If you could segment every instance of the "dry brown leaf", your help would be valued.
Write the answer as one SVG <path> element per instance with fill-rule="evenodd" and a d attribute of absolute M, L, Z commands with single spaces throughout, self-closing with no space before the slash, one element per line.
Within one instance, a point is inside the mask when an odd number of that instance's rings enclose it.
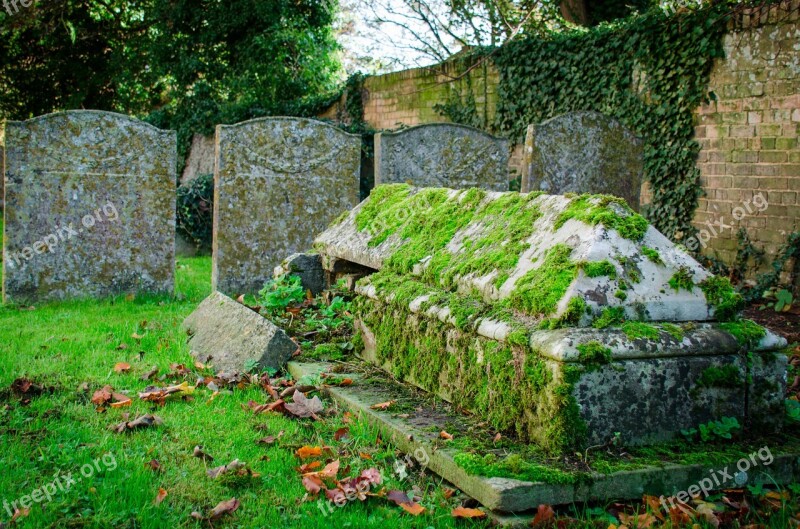
<path fill-rule="evenodd" d="M 158 505 L 163 502 L 163 501 L 167 496 L 167 491 L 163 488 L 159 488 L 158 494 L 157 495 L 153 501 L 154 505 Z"/>
<path fill-rule="evenodd" d="M 319 477 L 311 475 L 312 476 L 304 476 L 302 479 L 302 483 L 305 488 L 309 493 L 313 495 L 317 495 L 323 487 L 323 483 Z"/>
<path fill-rule="evenodd" d="M 621 522 L 632 529 L 648 529 L 654 525 L 657 521 L 657 519 L 652 513 L 643 513 L 635 515 L 630 515 L 620 512 L 618 516 Z"/>
<path fill-rule="evenodd" d="M 311 447 L 307 445 L 300 448 L 296 451 L 296 455 L 302 459 L 305 459 L 313 457 L 319 457 L 322 453 L 322 448 L 318 446 Z"/>
<path fill-rule="evenodd" d="M 133 333 L 131 336 L 133 339 L 139 341 L 144 338 L 144 336 L 137 333 Z"/>
<path fill-rule="evenodd" d="M 344 427 L 337 430 L 334 435 L 334 439 L 337 441 L 341 441 L 345 437 L 349 436 L 350 432 L 349 427 Z"/>
<path fill-rule="evenodd" d="M 397 490 L 393 490 L 388 492 L 386 496 L 388 500 L 393 502 L 399 506 L 404 503 L 412 503 L 412 501 L 405 492 Z"/>
<path fill-rule="evenodd" d="M 225 501 L 221 502 L 216 506 L 212 510 L 209 516 L 211 520 L 215 520 L 221 517 L 226 514 L 230 514 L 236 511 L 240 507 L 240 502 L 235 498 Z"/>
<path fill-rule="evenodd" d="M 113 389 L 111 385 L 107 385 L 97 391 L 96 390 L 91 399 L 91 402 L 97 406 L 101 406 L 105 404 L 111 400 L 112 396 Z"/>
<path fill-rule="evenodd" d="M 343 423 L 346 424 L 351 424 L 353 419 L 353 414 L 350 412 L 345 412 L 342 417 Z"/>
<path fill-rule="evenodd" d="M 146 414 L 137 418 L 133 421 L 127 422 L 121 422 L 121 423 L 109 426 L 109 429 L 117 433 L 121 433 L 134 429 L 153 426 L 157 426 L 163 424 L 163 420 L 158 416 L 150 414 Z"/>
<path fill-rule="evenodd" d="M 158 472 L 162 471 L 163 469 L 161 465 L 157 460 L 154 459 L 144 464 L 152 470 Z"/>
<path fill-rule="evenodd" d="M 453 440 L 453 435 L 452 435 L 447 432 L 443 430 L 442 430 L 439 435 L 440 438 L 446 440 Z"/>
<path fill-rule="evenodd" d="M 124 362 L 120 362 L 116 364 L 115 365 L 113 369 L 113 370 L 118 373 L 126 373 L 131 370 L 131 365 L 128 363 Z"/>
<path fill-rule="evenodd" d="M 318 477 L 322 479 L 335 479 L 338 473 L 340 465 L 340 460 L 336 460 L 326 465 L 322 470 L 315 472 L 308 472 L 303 475 L 306 476 L 314 476 Z"/>
<path fill-rule="evenodd" d="M 372 456 L 369 454 L 363 452 L 359 452 L 359 457 L 366 460 L 372 460 Z"/>
<path fill-rule="evenodd" d="M 451 511 L 452 517 L 459 518 L 484 518 L 488 515 L 486 513 L 478 509 L 467 508 L 462 506 L 459 506 Z"/>
<path fill-rule="evenodd" d="M 296 390 L 293 396 L 294 402 L 285 404 L 285 409 L 294 415 L 300 418 L 312 418 L 318 421 L 319 417 L 315 414 L 322 412 L 324 408 L 322 403 L 318 396 L 314 396 L 312 399 L 308 399 L 303 392 Z"/>
<path fill-rule="evenodd" d="M 495 444 L 499 442 L 502 438 L 502 434 L 501 433 L 497 433 L 493 439 L 493 441 Z"/>
<path fill-rule="evenodd" d="M 141 380 L 145 380 L 145 381 L 154 379 L 158 376 L 159 369 L 157 366 L 153 366 L 153 368 L 149 371 L 140 377 Z"/>
<path fill-rule="evenodd" d="M 385 410 L 392 406 L 392 405 L 396 403 L 396 400 L 393 400 L 381 403 L 370 406 L 371 409 L 380 410 Z"/>
<path fill-rule="evenodd" d="M 314 461 L 304 464 L 297 468 L 298 472 L 302 474 L 309 473 L 321 467 L 322 467 L 322 462 L 318 461 Z"/>
<path fill-rule="evenodd" d="M 449 499 L 453 496 L 456 491 L 455 489 L 447 488 L 443 489 L 443 494 L 445 499 Z"/>
<path fill-rule="evenodd" d="M 400 507 L 410 514 L 414 516 L 418 516 L 423 513 L 426 509 L 418 503 L 412 502 L 402 503 L 401 502 Z"/>
<path fill-rule="evenodd" d="M 237 459 L 235 459 L 228 464 L 217 467 L 207 470 L 207 474 L 211 479 L 215 479 L 224 474 L 246 468 L 246 463 L 242 462 Z"/>
<path fill-rule="evenodd" d="M 213 457 L 206 453 L 202 450 L 202 446 L 198 445 L 194 447 L 193 452 L 193 456 L 201 459 L 204 461 L 213 461 L 214 459 Z"/>
<path fill-rule="evenodd" d="M 539 527 L 551 524 L 555 517 L 555 513 L 551 506 L 546 504 L 540 504 L 537 509 L 537 513 L 531 523 L 531 527 Z"/>

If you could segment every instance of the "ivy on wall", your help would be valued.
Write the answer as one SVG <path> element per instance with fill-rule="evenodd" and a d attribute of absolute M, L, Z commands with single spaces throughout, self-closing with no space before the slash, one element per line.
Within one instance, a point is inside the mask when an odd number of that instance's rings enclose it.
<path fill-rule="evenodd" d="M 691 224 L 702 191 L 696 161 L 700 146 L 694 139 L 693 111 L 714 95 L 707 92 L 709 77 L 714 58 L 723 57 L 722 38 L 726 31 L 730 6 L 719 5 L 671 14 L 658 10 L 613 24 L 515 40 L 490 55 L 500 74 L 496 120 L 491 126 L 492 132 L 506 136 L 519 143 L 523 142 L 527 126 L 570 111 L 594 110 L 616 118 L 644 140 L 645 176 L 650 183 L 653 201 L 644 211 L 649 220 L 668 237 L 678 241 L 688 238 L 695 231 Z M 455 122 L 470 123 L 469 107 L 451 102 L 441 112 Z"/>

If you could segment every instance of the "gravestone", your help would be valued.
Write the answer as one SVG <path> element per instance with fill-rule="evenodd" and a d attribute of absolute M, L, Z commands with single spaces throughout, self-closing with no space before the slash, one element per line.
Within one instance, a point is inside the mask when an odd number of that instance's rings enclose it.
<path fill-rule="evenodd" d="M 787 357 L 776 353 L 786 342 L 753 322 L 733 320 L 744 302 L 726 279 L 714 276 L 626 205 L 624 199 L 598 195 L 571 196 L 410 187 L 402 183 L 375 188 L 369 198 L 319 236 L 314 244 L 331 279 L 336 280 L 332 263 L 348 262 L 375 272 L 355 283 L 359 301 L 352 312 L 363 345 L 362 357 L 400 378 L 474 413 L 499 431 L 514 429 L 520 437 L 554 453 L 602 445 L 619 435 L 626 446 L 650 444 L 680 438 L 682 430 L 731 416 L 761 433 L 781 430 Z"/>
<path fill-rule="evenodd" d="M 219 125 L 216 132 L 215 196 L 212 282 L 213 288 L 227 294 L 257 293 L 271 276 L 273 270 L 288 255 L 309 249 L 316 234 L 324 230 L 331 221 L 358 203 L 361 148 L 361 138 L 319 121 L 293 118 L 261 118 L 229 126 Z"/>
<path fill-rule="evenodd" d="M 70 111 L 42 116 L 21 122 L 7 122 L 5 129 L 6 146 L 3 275 L 3 301 L 28 302 L 83 297 L 99 297 L 123 293 L 172 292 L 174 283 L 176 132 L 159 129 L 130 117 L 102 111 Z"/>
<path fill-rule="evenodd" d="M 540 191 L 550 194 L 578 193 L 607 194 L 623 197 L 631 207 L 638 211 L 643 171 L 643 146 L 641 140 L 615 120 L 597 112 L 574 112 L 558 116 L 537 125 L 529 125 L 526 136 L 521 187 L 521 192 Z"/>
<path fill-rule="evenodd" d="M 460 189 L 474 187 L 496 191 L 507 191 L 509 187 L 508 161 L 509 157 L 509 140 L 495 137 L 479 129 L 450 123 L 437 123 L 418 126 L 390 133 L 380 133 L 375 136 L 375 185 L 406 182 L 419 187 L 446 187 Z"/>

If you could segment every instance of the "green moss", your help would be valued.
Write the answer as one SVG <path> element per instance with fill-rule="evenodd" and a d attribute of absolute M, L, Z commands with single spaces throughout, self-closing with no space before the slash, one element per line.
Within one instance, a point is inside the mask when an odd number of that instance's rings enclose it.
<path fill-rule="evenodd" d="M 720 328 L 734 336 L 741 346 L 751 347 L 757 344 L 760 340 L 766 336 L 766 330 L 756 323 L 750 320 L 743 320 L 736 322 L 728 322 L 720 324 Z"/>
<path fill-rule="evenodd" d="M 598 318 L 593 323 L 593 327 L 600 329 L 606 328 L 613 325 L 621 325 L 625 320 L 625 312 L 623 307 L 606 307 Z"/>
<path fill-rule="evenodd" d="M 658 265 L 663 265 L 663 261 L 658 251 L 652 248 L 646 246 L 642 246 L 641 250 L 642 254 L 646 256 L 650 261 Z"/>
<path fill-rule="evenodd" d="M 669 281 L 669 285 L 677 292 L 683 289 L 692 291 L 695 285 L 692 278 L 693 272 L 689 269 L 685 267 L 680 267 L 678 271 L 675 272 Z"/>
<path fill-rule="evenodd" d="M 684 333 L 683 329 L 679 326 L 674 324 L 668 323 L 662 323 L 661 328 L 669 334 L 675 339 L 679 341 L 682 341 L 684 337 Z"/>
<path fill-rule="evenodd" d="M 739 369 L 735 366 L 730 364 L 720 367 L 712 366 L 704 369 L 698 381 L 699 385 L 706 387 L 721 387 L 734 388 L 741 387 L 744 382 Z"/>
<path fill-rule="evenodd" d="M 659 329 L 653 325 L 641 322 L 628 321 L 623 324 L 621 328 L 628 338 L 632 340 L 637 339 L 657 340 L 660 335 Z"/>
<path fill-rule="evenodd" d="M 581 263 L 582 268 L 588 277 L 593 278 L 604 276 L 608 276 L 612 279 L 616 279 L 617 275 L 616 267 L 607 260 L 602 261 L 586 262 Z"/>
<path fill-rule="evenodd" d="M 555 484 L 571 484 L 576 482 L 578 475 L 552 466 L 547 466 L 523 459 L 519 454 L 511 454 L 502 459 L 493 454 L 480 455 L 471 453 L 457 453 L 454 458 L 456 464 L 470 474 L 489 478 L 494 477 L 509 478 L 533 482 L 539 482 Z"/>
<path fill-rule="evenodd" d="M 728 321 L 734 319 L 742 309 L 745 303 L 744 299 L 734 288 L 727 278 L 716 276 L 712 276 L 698 284 L 705 296 L 708 305 L 714 308 L 714 315 L 718 321 Z"/>
<path fill-rule="evenodd" d="M 559 229 L 567 220 L 574 219 L 579 220 L 591 225 L 601 224 L 608 229 L 616 230 L 622 238 L 638 241 L 642 239 L 649 225 L 646 219 L 632 210 L 622 198 L 605 195 L 582 195 L 573 199 L 568 206 L 559 216 L 554 225 L 554 229 Z"/>
<path fill-rule="evenodd" d="M 615 297 L 623 301 L 627 299 L 627 294 L 624 290 L 620 289 L 615 292 Z"/>
<path fill-rule="evenodd" d="M 573 249 L 563 244 L 557 244 L 548 251 L 541 266 L 527 273 L 517 281 L 515 288 L 509 298 L 510 305 L 532 315 L 548 315 L 554 312 L 558 303 L 564 296 L 569 287 L 577 276 L 578 266 L 570 258 Z"/>
<path fill-rule="evenodd" d="M 579 353 L 579 363 L 589 366 L 595 366 L 610 363 L 612 359 L 612 350 L 598 341 L 590 341 L 590 342 L 579 344 L 576 347 Z"/>

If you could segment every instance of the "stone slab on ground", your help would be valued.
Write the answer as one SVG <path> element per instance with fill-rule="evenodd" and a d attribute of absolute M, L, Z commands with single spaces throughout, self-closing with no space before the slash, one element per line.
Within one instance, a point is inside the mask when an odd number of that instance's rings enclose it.
<path fill-rule="evenodd" d="M 229 295 L 252 294 L 259 291 L 283 259 L 294 253 L 309 250 L 316 234 L 324 230 L 329 223 L 358 203 L 362 141 L 360 137 L 319 121 L 301 118 L 260 118 L 232 125 L 218 125 L 216 133 L 216 152 L 213 235 L 212 287 Z"/>
<path fill-rule="evenodd" d="M 381 429 L 385 438 L 421 464 L 426 460 L 428 468 L 491 510 L 500 513 L 523 513 L 537 508 L 539 504 L 559 505 L 596 501 L 639 499 L 645 494 L 657 496 L 670 496 L 697 484 L 712 473 L 735 468 L 741 458 L 716 461 L 712 464 L 677 464 L 669 462 L 606 474 L 590 471 L 574 482 L 565 484 L 526 481 L 505 477 L 486 477 L 469 473 L 455 461 L 462 449 L 449 447 L 438 435 L 443 429 L 454 435 L 456 442 L 464 435 L 491 437 L 491 432 L 472 429 L 477 420 L 467 417 L 439 401 L 433 403 L 409 387 L 397 383 L 387 376 L 370 372 L 367 377 L 356 368 L 350 370 L 336 369 L 336 376 L 351 378 L 355 383 L 345 387 L 326 387 L 324 391 L 337 402 Z M 800 478 L 800 446 L 795 438 L 795 443 L 769 445 L 773 461 L 768 466 L 754 467 L 740 476 L 735 484 L 722 482 L 727 487 L 740 488 L 749 485 L 781 485 L 798 482 Z M 333 364 L 290 362 L 287 368 L 296 379 L 306 376 L 313 377 L 332 372 Z M 395 399 L 402 407 L 402 411 L 376 410 L 372 406 Z M 744 447 L 742 454 L 752 452 Z"/>
<path fill-rule="evenodd" d="M 77 110 L 51 114 L 20 122 L 9 121 L 5 125 L 5 194 L 3 252 L 3 301 L 28 303 L 72 298 L 101 297 L 127 293 L 172 293 L 174 284 L 176 134 L 124 115 L 100 111 Z"/>
<path fill-rule="evenodd" d="M 477 128 L 449 123 L 434 123 L 412 127 L 395 132 L 378 133 L 375 137 L 375 185 L 408 182 L 420 187 L 444 187 L 463 189 L 474 187 L 496 191 L 507 191 L 509 187 L 508 161 L 509 157 L 509 140 L 493 136 Z"/>
<path fill-rule="evenodd" d="M 549 194 L 582 193 L 599 193 L 623 197 L 631 207 L 638 210 L 644 166 L 643 144 L 640 139 L 614 119 L 597 112 L 586 111 L 567 113 L 528 127 L 525 143 L 521 188 L 522 192 L 543 191 Z"/>
<path fill-rule="evenodd" d="M 219 292 L 214 292 L 202 302 L 183 322 L 183 327 L 189 336 L 188 342 L 193 356 L 202 363 L 210 363 L 217 372 L 246 372 L 253 364 L 263 368 L 282 369 L 299 346 L 289 338 L 284 331 L 259 314 Z"/>

